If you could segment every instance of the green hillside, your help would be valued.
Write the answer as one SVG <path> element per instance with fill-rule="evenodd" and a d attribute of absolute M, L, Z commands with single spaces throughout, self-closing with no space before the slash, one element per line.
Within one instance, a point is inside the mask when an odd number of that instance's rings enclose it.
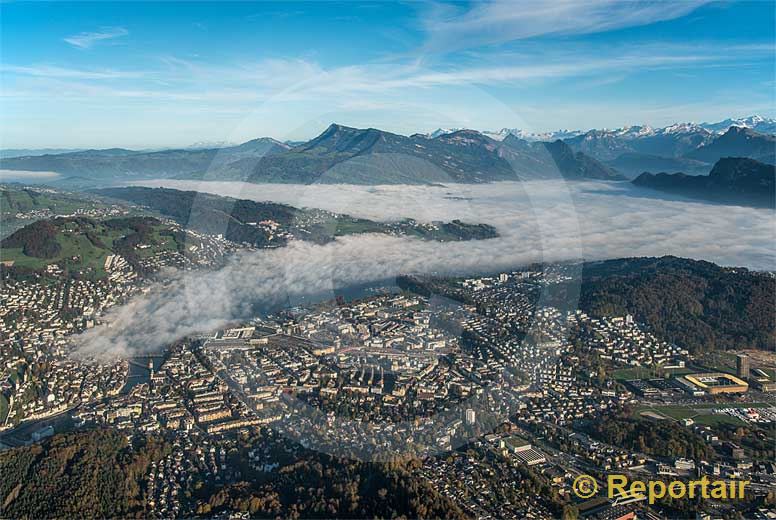
<path fill-rule="evenodd" d="M 35 190 L 27 188 L 12 188 L 4 186 L 0 188 L 0 210 L 3 217 L 12 216 L 19 212 L 48 209 L 52 211 L 61 212 L 70 212 L 75 211 L 83 206 L 83 200 L 50 190 Z"/>
<path fill-rule="evenodd" d="M 34 221 L 53 217 L 82 215 L 87 216 L 106 215 L 119 206 L 115 203 L 108 203 L 93 195 L 69 193 L 42 187 L 33 188 L 17 185 L 0 185 L 0 239 Z M 128 210 L 122 205 L 122 211 Z"/>
<path fill-rule="evenodd" d="M 82 217 L 58 218 L 34 222 L 15 232 L 1 241 L 0 260 L 16 267 L 40 269 L 52 264 L 57 264 L 69 272 L 98 277 L 105 276 L 104 264 L 108 255 L 120 254 L 132 264 L 145 257 L 167 250 L 175 251 L 183 247 L 179 234 L 158 220 L 150 217 L 133 217 L 98 220 Z M 150 247 L 137 248 L 142 244 Z"/>
<path fill-rule="evenodd" d="M 430 224 L 407 219 L 395 222 L 379 222 L 310 208 L 302 209 L 282 204 L 238 199 L 191 191 L 183 191 L 165 188 L 123 187 L 94 190 L 99 195 L 140 205 L 174 220 L 186 228 L 209 234 L 222 234 L 226 239 L 239 243 L 247 243 L 260 247 L 285 245 L 285 239 L 270 239 L 266 231 L 253 224 L 267 220 L 275 221 L 282 230 L 297 239 L 319 243 L 326 243 L 340 236 L 365 233 L 379 233 L 417 237 L 425 240 L 448 241 L 489 239 L 499 236 L 495 228 L 486 224 L 469 224 L 458 220 Z"/>

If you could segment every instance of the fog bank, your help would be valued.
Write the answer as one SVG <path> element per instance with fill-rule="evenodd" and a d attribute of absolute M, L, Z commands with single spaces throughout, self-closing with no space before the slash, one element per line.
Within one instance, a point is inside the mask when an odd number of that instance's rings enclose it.
<path fill-rule="evenodd" d="M 210 272 L 170 273 L 172 282 L 109 312 L 108 325 L 89 330 L 78 339 L 81 353 L 122 356 L 150 351 L 185 335 L 221 326 L 231 320 L 247 318 L 255 311 L 253 304 L 285 304 L 304 294 L 325 293 L 351 284 L 380 280 L 406 273 L 464 273 L 506 269 L 534 262 L 584 258 L 588 260 L 634 256 L 660 256 L 668 254 L 757 269 L 774 269 L 776 221 L 773 211 L 711 204 L 662 195 L 624 183 L 585 182 L 569 183 L 555 181 L 441 186 L 258 185 L 233 182 L 162 181 L 141 184 L 201 191 L 240 198 L 287 203 L 299 207 L 314 207 L 376 220 L 394 220 L 407 217 L 428 221 L 460 219 L 472 223 L 487 223 L 496 227 L 501 236 L 491 240 L 443 243 L 377 235 L 348 236 L 323 246 L 297 242 L 285 248 L 235 255 L 224 268 Z"/>

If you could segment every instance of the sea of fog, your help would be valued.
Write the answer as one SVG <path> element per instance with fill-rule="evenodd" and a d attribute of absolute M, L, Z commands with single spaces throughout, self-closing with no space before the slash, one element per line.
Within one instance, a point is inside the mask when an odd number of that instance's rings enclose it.
<path fill-rule="evenodd" d="M 29 183 L 50 182 L 56 180 L 62 176 L 59 173 L 47 171 L 28 171 L 14 170 L 0 169 L 0 182 L 31 182 Z"/>
<path fill-rule="evenodd" d="M 110 312 L 110 326 L 94 328 L 81 337 L 82 352 L 114 355 L 126 355 L 151 350 L 187 334 L 210 330 L 233 320 L 249 317 L 258 301 L 268 304 L 292 303 L 305 294 L 332 294 L 343 287 L 388 279 L 404 273 L 476 273 L 517 267 L 532 262 L 672 255 L 709 260 L 723 265 L 776 270 L 776 218 L 772 210 L 718 205 L 663 195 L 622 182 L 569 182 L 555 181 L 513 182 L 476 185 L 451 184 L 442 186 L 264 185 L 233 182 L 162 180 L 137 183 L 141 185 L 191 190 L 259 201 L 273 201 L 300 207 L 313 207 L 376 220 L 415 219 L 426 222 L 458 219 L 472 223 L 486 223 L 495 226 L 501 237 L 489 240 L 441 243 L 380 235 L 347 236 L 325 245 L 296 242 L 284 248 L 235 255 L 221 270 L 207 272 L 170 272 L 170 283 Z"/>
<path fill-rule="evenodd" d="M 457 219 L 472 223 L 486 223 L 495 226 L 503 237 L 498 242 L 507 243 L 514 252 L 516 262 L 524 261 L 527 255 L 540 254 L 549 259 L 585 258 L 589 260 L 630 256 L 659 256 L 667 254 L 711 261 L 723 265 L 768 270 L 776 270 L 776 215 L 772 210 L 720 205 L 664 194 L 635 186 L 628 182 L 569 182 L 555 181 L 507 182 L 487 184 L 450 184 L 442 186 L 391 185 L 375 186 L 320 184 L 309 185 L 263 184 L 174 180 L 158 180 L 139 183 L 139 185 L 197 191 L 251 200 L 280 202 L 298 207 L 313 207 L 375 220 L 394 220 L 411 217 L 421 221 L 446 221 Z"/>

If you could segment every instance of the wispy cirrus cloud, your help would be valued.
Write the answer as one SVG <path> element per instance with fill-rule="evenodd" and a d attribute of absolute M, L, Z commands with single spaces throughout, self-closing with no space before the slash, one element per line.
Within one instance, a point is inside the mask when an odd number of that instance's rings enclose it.
<path fill-rule="evenodd" d="M 710 0 L 685 0 L 676 2 L 644 0 L 625 1 L 617 0 L 552 0 L 522 4 L 507 0 L 495 0 L 476 4 L 471 9 L 461 11 L 448 5 L 436 4 L 426 12 L 422 20 L 422 25 L 428 37 L 425 47 L 426 51 L 450 51 L 509 42 L 548 35 L 572 35 L 589 34 L 645 25 L 678 18 L 690 13 Z"/>
<path fill-rule="evenodd" d="M 83 32 L 64 38 L 64 41 L 77 48 L 84 49 L 88 49 L 95 45 L 96 43 L 117 38 L 128 35 L 129 31 L 122 27 L 104 27 L 99 30 L 92 32 Z"/>
<path fill-rule="evenodd" d="M 73 79 L 78 80 L 102 80 L 125 79 L 133 79 L 143 77 L 144 72 L 136 71 L 129 71 L 110 69 L 81 69 L 47 65 L 21 66 L 0 64 L 0 71 L 21 76 L 28 76 L 42 78 Z"/>
<path fill-rule="evenodd" d="M 587 58 L 584 50 L 538 54 L 525 57 L 504 53 L 500 62 L 484 56 L 456 66 L 425 67 L 415 63 L 370 63 L 327 68 L 316 62 L 303 59 L 267 59 L 254 62 L 216 64 L 166 55 L 159 58 L 160 66 L 142 70 L 82 69 L 39 64 L 30 66 L 0 65 L 0 70 L 16 79 L 14 87 L 4 89 L 0 97 L 43 97 L 96 99 L 143 98 L 160 100 L 217 103 L 306 102 L 337 97 L 337 101 L 352 106 L 353 101 L 363 103 L 367 94 L 370 104 L 386 102 L 386 97 L 408 92 L 423 92 L 438 88 L 510 85 L 529 85 L 573 79 L 599 85 L 615 76 L 619 82 L 633 72 L 672 70 L 684 72 L 697 69 L 740 66 L 744 58 L 761 58 L 772 53 L 771 47 L 760 45 L 710 45 L 688 46 L 661 45 L 646 46 L 626 52 L 601 53 L 593 59 Z"/>

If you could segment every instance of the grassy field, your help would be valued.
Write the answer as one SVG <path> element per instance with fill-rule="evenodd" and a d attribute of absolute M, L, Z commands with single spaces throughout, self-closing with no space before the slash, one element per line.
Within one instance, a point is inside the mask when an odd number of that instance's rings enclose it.
<path fill-rule="evenodd" d="M 694 371 L 688 368 L 664 369 L 653 369 L 645 367 L 630 367 L 612 370 L 609 375 L 615 380 L 620 381 L 624 381 L 636 379 L 645 379 L 662 378 L 666 376 L 674 376 L 686 374 L 693 372 Z"/>
<path fill-rule="evenodd" d="M 77 224 L 71 221 L 59 224 L 56 240 L 62 249 L 54 258 L 41 258 L 25 255 L 22 248 L 3 248 L 0 254 L 0 261 L 13 261 L 15 266 L 39 269 L 51 264 L 57 264 L 71 271 L 83 272 L 99 278 L 106 276 L 104 265 L 107 257 L 115 252 L 115 241 L 135 232 L 132 228 L 111 228 L 100 221 L 90 220 L 88 224 L 83 220 Z M 162 233 L 167 227 L 160 223 L 152 227 L 142 243 L 151 247 L 134 249 L 135 257 L 145 258 L 163 251 L 173 251 L 177 249 L 177 244 L 174 238 Z M 92 241 L 89 236 L 97 240 Z"/>
<path fill-rule="evenodd" d="M 108 204 L 84 195 L 78 195 L 59 192 L 42 188 L 38 189 L 21 188 L 13 186 L 1 185 L 0 190 L 0 238 L 7 236 L 30 223 L 31 221 L 56 215 L 73 215 L 78 211 L 102 209 L 107 209 L 113 205 Z M 39 212 L 38 217 L 28 218 L 29 212 Z M 15 218 L 19 213 L 28 215 L 26 218 Z"/>
<path fill-rule="evenodd" d="M 47 209 L 55 213 L 69 214 L 85 207 L 93 207 L 97 205 L 95 202 L 81 199 L 61 193 L 34 190 L 3 188 L 0 192 L 1 209 L 3 217 L 21 212 L 34 210 Z"/>
<path fill-rule="evenodd" d="M 723 414 L 717 414 L 711 413 L 712 410 L 723 408 L 762 408 L 774 406 L 770 403 L 704 403 L 702 404 L 680 405 L 650 406 L 645 406 L 637 407 L 633 413 L 634 417 L 644 417 L 641 412 L 653 412 L 667 418 L 673 419 L 678 421 L 683 419 L 690 418 L 697 424 L 707 425 L 711 426 L 725 423 L 735 425 L 743 425 L 744 422 L 736 418 Z"/>
<path fill-rule="evenodd" d="M 326 229 L 331 230 L 335 236 L 343 236 L 352 234 L 373 233 L 379 233 L 384 231 L 384 226 L 379 223 L 366 220 L 352 219 L 337 219 L 326 223 Z"/>
<path fill-rule="evenodd" d="M 698 364 L 712 371 L 725 372 L 734 372 L 736 365 L 736 355 L 733 353 L 725 351 L 715 351 L 703 355 L 698 361 Z"/>
<path fill-rule="evenodd" d="M 4 423 L 4 422 L 9 411 L 9 403 L 7 398 L 2 394 L 0 394 L 0 424 Z"/>
<path fill-rule="evenodd" d="M 708 414 L 706 415 L 701 415 L 693 417 L 693 421 L 698 424 L 710 426 L 714 426 L 722 424 L 728 424 L 736 426 L 741 426 L 746 424 L 745 422 L 737 418 L 722 414 Z"/>

